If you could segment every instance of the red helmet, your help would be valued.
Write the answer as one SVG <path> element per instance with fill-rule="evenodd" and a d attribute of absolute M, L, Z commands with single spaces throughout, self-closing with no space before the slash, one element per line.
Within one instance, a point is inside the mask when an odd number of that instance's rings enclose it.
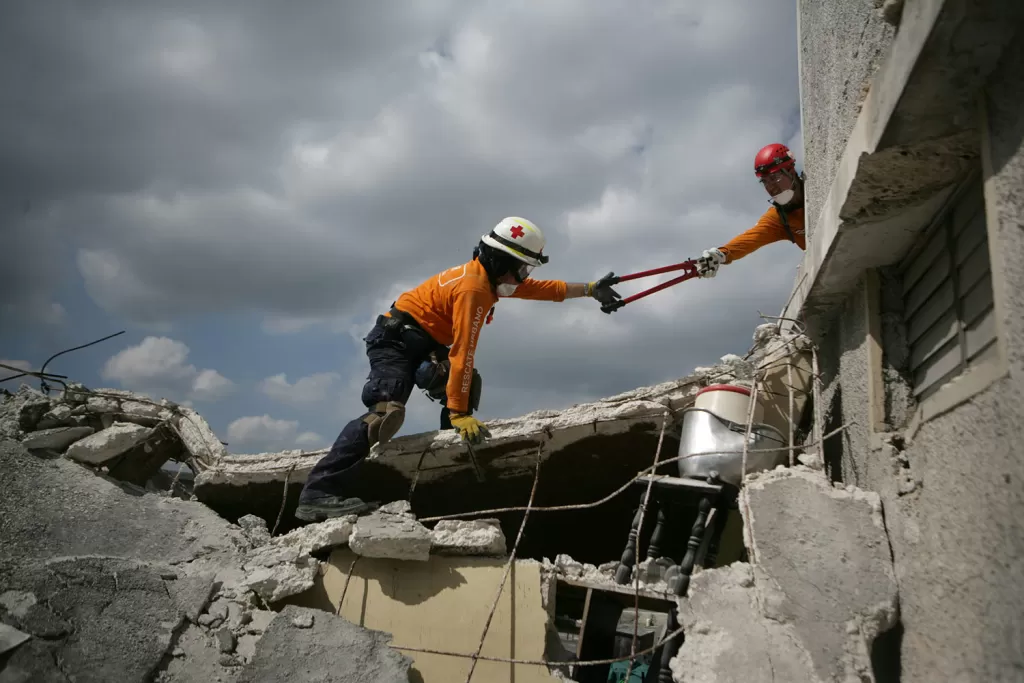
<path fill-rule="evenodd" d="M 778 170 L 783 169 L 791 172 L 795 172 L 795 162 L 789 150 L 785 145 L 778 143 L 773 143 L 764 147 L 756 154 L 754 167 L 757 177 L 761 178 Z"/>

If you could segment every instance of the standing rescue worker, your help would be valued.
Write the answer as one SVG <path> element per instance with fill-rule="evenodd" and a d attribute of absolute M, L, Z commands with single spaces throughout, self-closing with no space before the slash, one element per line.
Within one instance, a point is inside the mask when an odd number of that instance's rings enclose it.
<path fill-rule="evenodd" d="M 753 227 L 735 237 L 724 246 L 714 249 L 705 250 L 697 262 L 697 270 L 700 277 L 707 278 L 714 277 L 720 265 L 731 263 L 771 243 L 782 240 L 790 240 L 802 250 L 806 250 L 805 235 L 803 176 L 796 173 L 794 159 L 785 145 L 774 143 L 762 148 L 755 157 L 755 173 L 771 198 L 772 207 L 765 212 Z"/>
<path fill-rule="evenodd" d="M 397 433 L 404 420 L 405 406 L 415 385 L 432 397 L 443 400 L 442 428 L 454 427 L 465 441 L 476 443 L 489 434 L 484 424 L 472 415 L 479 401 L 481 382 L 473 362 L 483 325 L 489 323 L 497 300 L 504 297 L 560 302 L 566 299 L 590 296 L 604 303 L 621 297 L 607 285 L 530 279 L 531 270 L 549 260 L 543 253 L 546 241 L 542 232 L 534 223 L 520 217 L 507 217 L 481 240 L 469 262 L 447 269 L 399 296 L 389 311 L 379 316 L 365 340 L 370 370 L 360 398 L 369 411 L 345 425 L 330 450 L 312 469 L 302 491 L 295 515 L 299 520 L 312 521 L 348 514 L 359 514 L 372 508 L 357 497 L 346 497 L 345 488 L 374 443 L 385 443 Z"/>

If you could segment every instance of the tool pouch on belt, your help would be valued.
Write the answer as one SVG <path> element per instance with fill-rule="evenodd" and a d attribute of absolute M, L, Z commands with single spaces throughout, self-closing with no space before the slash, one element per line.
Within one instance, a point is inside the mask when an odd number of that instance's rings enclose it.
<path fill-rule="evenodd" d="M 421 362 L 414 375 L 414 381 L 417 387 L 425 391 L 430 399 L 444 401 L 446 396 L 446 389 L 450 368 L 449 359 L 437 360 L 436 355 L 432 353 L 430 358 Z"/>
<path fill-rule="evenodd" d="M 414 381 L 417 387 L 425 391 L 428 397 L 436 401 L 446 402 L 446 391 L 450 370 L 450 362 L 447 358 L 440 360 L 432 353 L 430 358 L 421 363 L 414 374 Z M 472 372 L 469 399 L 469 412 L 478 410 L 482 391 L 482 377 L 475 367 Z"/>

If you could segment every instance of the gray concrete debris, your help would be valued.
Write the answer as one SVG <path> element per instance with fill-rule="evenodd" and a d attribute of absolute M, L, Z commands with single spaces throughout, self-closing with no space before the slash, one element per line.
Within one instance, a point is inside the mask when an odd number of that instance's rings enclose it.
<path fill-rule="evenodd" d="M 408 517 L 412 519 L 416 519 L 416 515 L 412 512 L 410 500 L 397 500 L 378 507 L 378 512 L 385 514 L 390 514 Z"/>
<path fill-rule="evenodd" d="M 774 590 L 777 597 L 761 604 L 764 614 L 776 622 L 789 624 L 812 659 L 815 676 L 823 681 L 840 680 L 873 681 L 870 652 L 875 637 L 894 626 L 898 618 L 897 588 L 879 495 L 852 487 L 834 489 L 821 473 L 802 466 L 787 469 L 782 468 L 750 477 L 741 493 L 745 539 L 754 564 Z"/>
<path fill-rule="evenodd" d="M 35 431 L 30 433 L 22 439 L 22 445 L 31 450 L 50 450 L 58 452 L 62 452 L 77 441 L 93 434 L 95 430 L 91 427 L 85 426 L 73 426 L 71 427 L 59 427 Z"/>
<path fill-rule="evenodd" d="M 0 437 L 20 439 L 24 433 L 34 430 L 42 417 L 50 409 L 50 401 L 45 395 L 23 383 L 14 394 L 5 397 L 0 404 Z"/>
<path fill-rule="evenodd" d="M 302 680 L 311 683 L 407 683 L 413 659 L 390 648 L 391 634 L 365 629 L 331 613 L 288 605 L 272 621 L 267 631 L 257 644 L 255 656 L 243 669 L 238 679 L 239 683 L 278 683 L 285 680 L 291 680 L 297 671 L 303 671 Z M 307 628 L 296 626 L 294 622 L 304 615 L 314 616 L 313 623 Z"/>
<path fill-rule="evenodd" d="M 249 541 L 252 547 L 258 547 L 266 544 L 270 542 L 271 536 L 267 526 L 267 522 L 262 518 L 255 515 L 249 514 L 241 517 L 236 521 L 241 528 L 243 533 Z"/>
<path fill-rule="evenodd" d="M 244 569 L 246 573 L 243 583 L 267 602 L 274 602 L 305 591 L 313 586 L 320 563 L 310 554 L 347 543 L 357 516 L 350 515 L 298 528 L 282 536 L 274 537 L 250 550 L 245 558 Z M 248 519 L 245 524 L 265 530 L 265 526 L 258 527 L 254 520 Z"/>
<path fill-rule="evenodd" d="M 792 625 L 772 618 L 763 612 L 762 607 L 768 599 L 778 599 L 777 595 L 762 594 L 752 566 L 745 563 L 734 563 L 725 567 L 702 571 L 692 577 L 687 598 L 680 599 L 678 618 L 687 635 L 677 655 L 669 662 L 674 681 L 690 683 L 746 683 L 750 681 L 789 681 L 805 683 L 824 683 L 814 672 L 809 655 L 801 645 Z"/>
<path fill-rule="evenodd" d="M 220 652 L 225 654 L 234 652 L 236 645 L 236 640 L 234 635 L 230 629 L 226 628 L 221 628 L 215 633 L 218 643 Z"/>
<path fill-rule="evenodd" d="M 71 407 L 62 404 L 58 404 L 42 416 L 36 426 L 37 430 L 50 429 L 63 426 L 69 426 L 73 424 L 71 420 L 72 415 L 72 411 Z"/>
<path fill-rule="evenodd" d="M 474 520 L 440 520 L 432 530 L 432 552 L 444 555 L 470 555 L 503 556 L 507 554 L 506 541 L 498 519 L 478 519 Z"/>
<path fill-rule="evenodd" d="M 143 402 L 132 400 L 126 400 L 120 404 L 120 411 L 128 415 L 161 419 L 170 419 L 173 415 L 170 411 L 152 403 Z"/>
<path fill-rule="evenodd" d="M 292 624 L 297 628 L 311 628 L 314 623 L 314 614 L 311 612 L 303 612 L 292 617 Z"/>
<path fill-rule="evenodd" d="M 178 407 L 178 414 L 171 423 L 186 449 L 203 467 L 209 467 L 227 455 L 227 450 L 206 421 L 195 411 L 188 408 Z"/>
<path fill-rule="evenodd" d="M 272 543 L 281 546 L 288 546 L 296 548 L 300 553 L 309 554 L 347 544 L 349 540 L 358 517 L 354 514 L 331 519 L 297 528 L 284 535 L 272 539 Z"/>
<path fill-rule="evenodd" d="M 306 591 L 313 587 L 320 562 L 307 554 L 299 554 L 296 549 L 265 546 L 259 550 L 264 551 L 252 560 L 247 560 L 244 568 L 246 573 L 242 584 L 255 592 L 266 602 L 271 603 Z"/>
<path fill-rule="evenodd" d="M 70 445 L 66 452 L 67 457 L 80 462 L 92 465 L 101 465 L 127 452 L 146 439 L 152 434 L 152 429 L 131 423 L 115 423 L 111 427 L 86 437 Z"/>
<path fill-rule="evenodd" d="M 6 624 L 0 622 L 0 655 L 12 650 L 31 638 L 30 635 Z"/>
<path fill-rule="evenodd" d="M 431 531 L 418 522 L 399 515 L 383 514 L 376 512 L 370 515 L 358 517 L 349 539 L 349 546 L 356 554 L 368 557 L 421 561 L 428 561 L 432 543 Z"/>
<path fill-rule="evenodd" d="M 37 603 L 13 626 L 34 636 L 32 649 L 21 645 L 9 658 L 5 672 L 14 680 L 46 680 L 51 662 L 59 662 L 60 671 L 72 674 L 64 680 L 95 681 L 145 681 L 162 660 L 171 643 L 174 631 L 181 622 L 181 615 L 168 593 L 159 571 L 133 561 L 107 558 L 58 559 L 44 565 L 16 569 L 2 579 L 4 590 L 25 590 L 47 596 L 46 603 Z"/>
<path fill-rule="evenodd" d="M 44 460 L 31 456 L 19 442 L 0 440 L 0 472 L 4 473 L 3 494 L 0 498 L 0 515 L 4 529 L 4 556 L 24 561 L 66 556 L 108 556 L 176 564 L 187 563 L 198 572 L 204 563 L 229 564 L 240 561 L 240 549 L 245 545 L 240 530 L 202 504 L 154 494 L 129 495 L 115 483 L 65 459 Z"/>
<path fill-rule="evenodd" d="M 87 411 L 98 414 L 103 413 L 112 413 L 118 411 L 119 405 L 117 401 L 103 396 L 92 396 L 87 399 L 86 404 Z"/>
<path fill-rule="evenodd" d="M 37 598 L 33 593 L 24 591 L 8 591 L 0 595 L 0 607 L 11 616 L 19 619 L 25 617 L 32 606 L 37 603 Z"/>

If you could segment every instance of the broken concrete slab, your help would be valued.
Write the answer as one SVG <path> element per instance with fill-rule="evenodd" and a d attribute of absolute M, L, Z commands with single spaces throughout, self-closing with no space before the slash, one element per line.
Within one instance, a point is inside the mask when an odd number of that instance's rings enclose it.
<path fill-rule="evenodd" d="M 92 465 L 102 465 L 127 452 L 148 438 L 152 433 L 152 429 L 131 423 L 115 423 L 111 427 L 86 437 L 72 444 L 68 449 L 66 455 L 73 460 Z"/>
<path fill-rule="evenodd" d="M 825 683 L 814 673 L 809 654 L 802 646 L 791 624 L 774 620 L 764 613 L 761 606 L 766 599 L 755 579 L 755 568 L 745 563 L 735 563 L 725 567 L 701 571 L 693 576 L 687 597 L 679 600 L 678 620 L 685 631 L 685 640 L 670 665 L 674 680 L 690 683 L 743 683 L 762 680 L 797 681 L 804 683 Z"/>
<path fill-rule="evenodd" d="M 311 554 L 323 550 L 347 544 L 349 540 L 358 517 L 354 514 L 331 519 L 297 528 L 284 535 L 273 538 L 271 543 L 275 545 L 292 547 L 302 554 Z"/>
<path fill-rule="evenodd" d="M 772 619 L 790 625 L 813 661 L 815 675 L 822 680 L 844 679 L 871 680 L 870 650 L 875 638 L 895 625 L 898 619 L 897 587 L 879 495 L 852 487 L 835 489 L 821 472 L 799 466 L 751 475 L 741 493 L 740 504 L 744 519 L 744 537 L 753 562 L 776 589 L 777 599 L 764 604 Z"/>
<path fill-rule="evenodd" d="M 287 597 L 301 593 L 313 587 L 320 562 L 294 545 L 271 543 L 254 549 L 247 554 L 243 567 L 245 575 L 241 582 L 246 587 L 255 592 L 267 603 L 275 602 Z"/>
<path fill-rule="evenodd" d="M 532 412 L 517 418 L 491 420 L 486 423 L 493 436 L 475 448 L 477 455 L 497 474 L 506 475 L 519 470 L 532 472 L 539 444 L 544 443 L 543 460 L 568 444 L 593 435 L 648 432 L 657 437 L 666 408 L 676 409 L 691 404 L 703 378 L 697 375 L 648 387 L 643 387 L 594 402 L 575 405 L 560 411 L 546 410 Z M 196 476 L 196 492 L 200 499 L 213 495 L 213 489 L 283 481 L 287 475 L 290 482 L 303 483 L 310 470 L 328 451 L 324 449 L 315 451 L 290 450 L 277 453 L 228 455 Z M 455 468 L 468 469 L 472 467 L 465 445 L 453 429 L 397 437 L 384 446 L 374 445 L 369 457 L 412 478 L 419 469 L 421 484 L 437 476 L 449 475 Z"/>
<path fill-rule="evenodd" d="M 431 552 L 444 555 L 466 555 L 505 556 L 507 551 L 505 538 L 498 519 L 478 519 L 474 520 L 440 520 L 432 529 L 432 548 Z"/>
<path fill-rule="evenodd" d="M 237 521 L 247 539 L 253 547 L 258 547 L 266 544 L 271 541 L 271 536 L 265 520 L 255 515 L 250 514 L 240 517 Z"/>
<path fill-rule="evenodd" d="M 391 635 L 387 633 L 365 629 L 327 612 L 287 605 L 273 620 L 266 632 L 257 644 L 255 656 L 243 669 L 238 683 L 276 683 L 294 678 L 299 671 L 303 680 L 312 683 L 407 683 L 413 659 L 390 648 Z M 306 626 L 311 616 L 312 623 Z"/>
<path fill-rule="evenodd" d="M 193 575 L 176 576 L 172 579 L 165 577 L 167 591 L 179 609 L 190 622 L 197 623 L 200 615 L 208 605 L 216 584 L 216 575 L 211 572 L 203 572 Z"/>
<path fill-rule="evenodd" d="M 72 409 L 68 405 L 58 404 L 52 408 L 41 417 L 36 427 L 39 430 L 71 425 Z"/>
<path fill-rule="evenodd" d="M 22 439 L 22 445 L 31 450 L 51 450 L 59 453 L 64 451 L 77 441 L 93 434 L 95 430 L 91 427 L 85 426 L 73 426 L 71 427 L 59 427 L 34 431 L 30 433 Z"/>
<path fill-rule="evenodd" d="M 320 563 L 314 558 L 307 556 L 303 556 L 291 563 L 283 563 L 267 567 L 258 567 L 250 571 L 244 579 L 244 585 L 255 592 L 267 603 L 273 603 L 288 597 L 302 593 L 313 587 Z"/>
<path fill-rule="evenodd" d="M 428 561 L 432 542 L 431 531 L 418 522 L 402 516 L 376 513 L 358 518 L 349 538 L 349 546 L 356 554 L 368 557 L 420 561 Z"/>
<path fill-rule="evenodd" d="M 186 449 L 196 461 L 200 468 L 212 467 L 227 455 L 227 450 L 205 419 L 195 411 L 189 408 L 180 407 L 176 408 L 177 414 L 170 422 Z"/>

